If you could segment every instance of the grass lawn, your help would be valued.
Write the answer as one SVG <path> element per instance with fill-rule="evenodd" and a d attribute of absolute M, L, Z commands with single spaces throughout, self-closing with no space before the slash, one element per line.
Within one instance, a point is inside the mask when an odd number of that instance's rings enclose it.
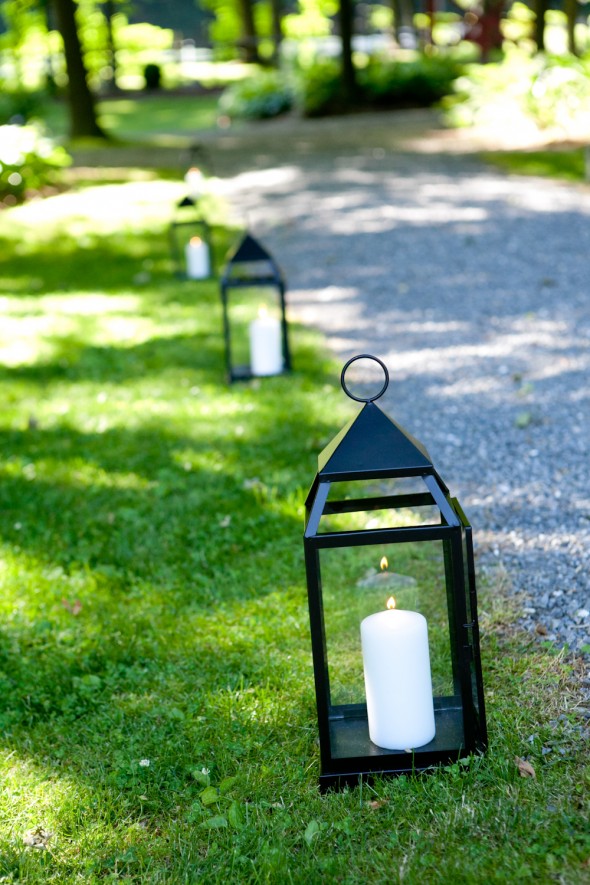
<path fill-rule="evenodd" d="M 482 159 L 497 166 L 506 171 L 517 174 L 541 176 L 572 181 L 586 181 L 585 152 L 584 147 L 565 150 L 509 151 L 486 152 L 482 154 Z"/>
<path fill-rule="evenodd" d="M 171 276 L 165 228 L 168 209 L 178 195 L 174 183 L 159 180 L 106 186 L 5 211 L 0 217 L 4 272 L 0 280 L 2 395 L 0 403 L 1 538 L 0 563 L 0 881 L 36 883 L 381 883 L 588 882 L 590 871 L 588 808 L 590 774 L 582 715 L 576 714 L 577 663 L 521 634 L 497 586 L 482 586 L 483 661 L 491 742 L 488 754 L 422 777 L 395 779 L 321 798 L 317 788 L 319 762 L 302 546 L 303 500 L 317 467 L 316 454 L 356 410 L 339 389 L 339 370 L 316 335 L 297 327 L 293 336 L 294 374 L 230 387 L 224 383 L 220 308 L 215 282 L 179 282 Z M 218 226 L 214 231 L 220 253 L 233 237 Z M 536 776 L 521 777 L 516 758 L 528 760 Z"/>
<path fill-rule="evenodd" d="M 163 91 L 156 94 L 135 94 L 131 97 L 110 98 L 99 101 L 97 106 L 98 118 L 105 131 L 118 140 L 144 139 L 171 133 L 180 136 L 189 136 L 198 131 L 216 128 L 218 95 L 187 95 L 167 94 Z M 53 101 L 45 107 L 43 115 L 49 130 L 54 136 L 63 137 L 68 133 L 68 122 L 67 107 L 63 101 Z"/>

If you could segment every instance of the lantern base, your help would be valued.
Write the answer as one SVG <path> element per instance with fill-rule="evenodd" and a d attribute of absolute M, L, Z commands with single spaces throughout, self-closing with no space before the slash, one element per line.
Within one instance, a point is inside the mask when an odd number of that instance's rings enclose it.
<path fill-rule="evenodd" d="M 239 382 L 250 381 L 258 378 L 277 377 L 286 374 L 288 368 L 283 368 L 281 371 L 267 375 L 254 375 L 249 365 L 240 365 L 231 367 L 230 376 L 231 383 L 235 381 Z"/>
<path fill-rule="evenodd" d="M 249 365 L 240 365 L 238 366 L 232 366 L 230 373 L 230 379 L 233 383 L 233 381 L 247 381 L 252 380 L 253 376 Z"/>
<path fill-rule="evenodd" d="M 458 698 L 438 696 L 435 700 L 435 718 L 436 734 L 432 741 L 420 748 L 404 750 L 390 750 L 378 747 L 370 739 L 365 704 L 349 705 L 334 708 L 330 721 L 331 760 L 323 769 L 319 779 L 320 792 L 358 785 L 359 780 L 369 780 L 377 776 L 391 776 L 424 771 L 440 764 L 449 764 L 479 748 L 465 747 L 462 707 Z"/>

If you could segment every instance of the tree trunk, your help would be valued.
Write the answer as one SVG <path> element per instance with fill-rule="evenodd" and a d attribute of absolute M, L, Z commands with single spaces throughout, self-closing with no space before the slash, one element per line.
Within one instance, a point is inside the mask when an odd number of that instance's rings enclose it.
<path fill-rule="evenodd" d="M 412 0 L 392 0 L 392 6 L 394 17 L 394 30 L 397 43 L 404 49 L 407 42 L 412 42 L 412 34 L 415 41 L 414 12 L 414 8 Z M 426 7 L 426 11 L 430 18 L 428 42 L 432 42 L 432 26 L 434 23 L 434 14 L 435 0 L 427 0 Z"/>
<path fill-rule="evenodd" d="M 501 50 L 503 39 L 501 28 L 504 0 L 484 0 L 483 9 L 465 35 L 465 39 L 470 40 L 481 47 L 481 63 L 488 63 L 492 50 Z"/>
<path fill-rule="evenodd" d="M 352 53 L 353 20 L 354 8 L 354 0 L 340 0 L 338 17 L 340 26 L 342 69 L 342 81 L 343 97 L 346 103 L 352 103 L 356 97 L 357 92 L 356 75 L 353 62 Z"/>
<path fill-rule="evenodd" d="M 105 134 L 97 122 L 94 98 L 87 82 L 87 73 L 83 58 L 80 40 L 75 19 L 76 8 L 74 0 L 53 0 L 58 26 L 63 42 L 68 78 L 68 98 L 70 117 L 70 138 L 91 137 L 107 138 Z"/>
<path fill-rule="evenodd" d="M 567 18 L 567 32 L 568 52 L 574 55 L 579 55 L 575 38 L 575 27 L 578 9 L 578 4 L 577 0 L 564 0 L 564 8 Z"/>
<path fill-rule="evenodd" d="M 536 18 L 535 19 L 535 35 L 534 37 L 538 52 L 543 52 L 545 49 L 544 33 L 545 29 L 545 15 L 549 5 L 548 0 L 535 0 L 534 9 Z"/>
<path fill-rule="evenodd" d="M 280 60 L 280 47 L 283 39 L 282 22 L 283 11 L 282 6 L 282 0 L 271 0 L 272 28 L 272 32 L 274 48 L 273 53 L 273 63 L 278 67 Z"/>
<path fill-rule="evenodd" d="M 107 32 L 107 53 L 109 60 L 112 74 L 111 81 L 111 86 L 115 91 L 117 88 L 117 69 L 116 50 L 113 31 L 112 19 L 115 13 L 114 4 L 114 0 L 105 0 L 104 6 L 104 10 Z"/>
<path fill-rule="evenodd" d="M 56 84 L 54 61 L 49 41 L 48 36 L 54 28 L 52 21 L 51 8 L 49 0 L 42 0 L 41 7 L 45 19 L 46 37 L 45 78 L 45 88 L 50 95 L 55 96 L 57 91 Z"/>
<path fill-rule="evenodd" d="M 239 0 L 238 4 L 242 23 L 242 34 L 241 45 L 245 61 L 249 63 L 260 63 L 260 59 L 258 51 L 258 44 L 253 12 L 252 0 Z"/>

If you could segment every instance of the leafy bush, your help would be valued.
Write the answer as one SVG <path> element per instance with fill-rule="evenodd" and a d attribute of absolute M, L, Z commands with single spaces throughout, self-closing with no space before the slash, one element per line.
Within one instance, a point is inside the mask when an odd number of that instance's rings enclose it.
<path fill-rule="evenodd" d="M 220 114 L 236 119 L 260 119 L 273 117 L 290 110 L 293 104 L 293 95 L 283 76 L 278 71 L 262 71 L 246 79 L 235 83 L 228 87 L 221 95 L 218 106 Z"/>
<path fill-rule="evenodd" d="M 39 127 L 32 125 L 23 126 L 13 125 L 2 125 L 0 129 L 0 201 L 5 206 L 13 205 L 24 200 L 30 191 L 38 191 L 45 186 L 55 184 L 58 178 L 58 171 L 70 164 L 70 158 L 65 149 L 44 136 Z"/>
<path fill-rule="evenodd" d="M 501 124 L 503 128 L 523 127 L 557 128 L 570 137 L 583 133 L 584 121 L 590 113 L 590 61 L 567 56 L 561 57 L 540 54 L 532 57 L 519 50 L 510 50 L 502 62 L 485 65 L 469 65 L 456 83 L 456 95 L 448 102 L 449 120 L 455 126 L 497 126 Z"/>
<path fill-rule="evenodd" d="M 40 114 L 45 100 L 45 96 L 42 92 L 19 90 L 0 91 L 0 125 L 18 120 L 20 122 L 25 122 Z"/>
<path fill-rule="evenodd" d="M 297 59 L 288 75 L 280 72 L 262 72 L 227 88 L 219 101 L 219 112 L 233 118 L 259 118 L 275 116 L 295 106 L 304 116 L 311 117 L 343 112 L 348 106 L 342 95 L 341 65 L 334 58 L 316 58 L 303 63 Z M 373 107 L 427 106 L 433 104 L 452 91 L 453 80 L 461 73 L 462 66 L 452 58 L 433 58 L 417 54 L 408 61 L 390 62 L 374 59 L 363 69 L 358 72 L 358 105 Z"/>
<path fill-rule="evenodd" d="M 297 106 L 303 115 L 310 117 L 319 116 L 334 111 L 338 106 L 341 90 L 341 76 L 339 63 L 331 59 L 318 59 L 310 65 L 299 68 L 296 73 L 296 94 Z"/>
<path fill-rule="evenodd" d="M 373 59 L 366 68 L 359 73 L 359 84 L 367 101 L 372 104 L 391 106 L 430 106 L 452 91 L 452 84 L 461 72 L 461 67 L 450 58 L 419 56 L 412 60 L 387 63 Z"/>
<path fill-rule="evenodd" d="M 526 110 L 534 117 L 536 123 L 542 128 L 559 128 L 568 131 L 580 115 L 588 116 L 590 112 L 590 62 L 569 57 L 546 57 L 541 68 L 533 79 L 528 97 Z"/>

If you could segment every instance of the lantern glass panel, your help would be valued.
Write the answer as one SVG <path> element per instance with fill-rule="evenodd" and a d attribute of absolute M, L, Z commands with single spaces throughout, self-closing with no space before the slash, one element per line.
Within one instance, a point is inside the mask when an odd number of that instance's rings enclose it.
<path fill-rule="evenodd" d="M 173 222 L 170 229 L 170 244 L 172 260 L 175 274 L 181 278 L 198 278 L 211 276 L 213 261 L 210 230 L 209 225 L 203 219 L 193 218 L 184 220 L 178 220 Z M 197 277 L 193 277 L 193 271 L 188 268 L 188 248 L 190 243 L 200 241 L 203 245 L 207 255 L 206 267 L 207 273 L 199 273 Z"/>
<path fill-rule="evenodd" d="M 228 317 L 231 333 L 231 357 L 233 365 L 250 367 L 252 360 L 250 331 L 252 323 L 261 315 L 281 321 L 280 294 L 279 289 L 271 285 L 258 286 L 254 285 L 250 286 L 240 285 L 228 289 L 228 299 L 227 303 Z"/>
<path fill-rule="evenodd" d="M 440 512 L 433 502 L 430 494 L 421 477 L 411 477 L 402 479 L 390 478 L 375 480 L 361 480 L 331 483 L 326 506 L 320 520 L 318 533 L 341 531 L 365 530 L 406 526 L 433 525 L 440 524 Z"/>
<path fill-rule="evenodd" d="M 419 543 L 407 542 L 323 550 L 321 558 L 321 571 L 331 705 L 365 704 L 365 692 L 360 635 L 360 625 L 363 618 L 386 609 L 387 599 L 393 595 L 397 608 L 420 612 L 427 619 L 433 694 L 436 698 L 453 696 L 453 664 L 451 659 L 449 635 L 449 618 L 445 579 L 444 551 L 441 540 Z"/>
<path fill-rule="evenodd" d="M 203 239 L 203 226 L 197 222 L 188 221 L 180 223 L 176 225 L 176 241 L 178 250 L 183 259 L 186 253 L 186 249 L 190 242 L 196 238 Z"/>

